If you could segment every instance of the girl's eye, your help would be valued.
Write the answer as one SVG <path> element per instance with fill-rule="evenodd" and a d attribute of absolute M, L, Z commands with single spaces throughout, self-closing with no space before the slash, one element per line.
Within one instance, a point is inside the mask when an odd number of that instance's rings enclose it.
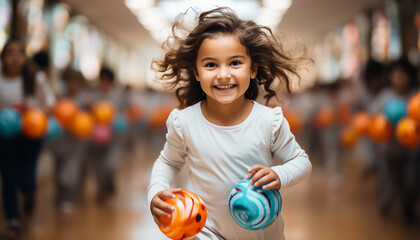
<path fill-rule="evenodd" d="M 216 65 L 215 63 L 209 63 L 205 64 L 205 67 L 209 68 L 213 68 L 217 66 Z"/>
<path fill-rule="evenodd" d="M 232 61 L 231 64 L 233 66 L 238 66 L 242 63 L 239 61 Z"/>

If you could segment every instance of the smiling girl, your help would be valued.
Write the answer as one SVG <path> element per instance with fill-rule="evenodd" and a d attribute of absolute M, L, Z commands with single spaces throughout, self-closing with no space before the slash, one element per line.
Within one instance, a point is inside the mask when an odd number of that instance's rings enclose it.
<path fill-rule="evenodd" d="M 177 88 L 176 93 L 181 108 L 173 110 L 167 121 L 168 134 L 165 146 L 153 167 L 148 197 L 155 222 L 160 226 L 159 216 L 169 217 L 173 208 L 163 201 L 167 198 L 173 198 L 180 188 L 170 188 L 182 167 L 186 165 L 190 169 L 186 188 L 200 196 L 207 206 L 207 224 L 195 239 L 284 239 L 283 230 L 283 221 L 280 216 L 274 224 L 263 230 L 251 231 L 239 227 L 229 215 L 228 204 L 228 197 L 232 188 L 243 179 L 252 177 L 251 184 L 268 189 L 280 189 L 294 184 L 309 174 L 312 167 L 308 157 L 295 140 L 280 107 L 270 108 L 256 102 L 259 92 L 259 86 L 263 87 L 267 102 L 276 95 L 272 85 L 274 81 L 281 81 L 290 92 L 290 75 L 298 75 L 295 69 L 297 60 L 285 55 L 280 44 L 276 41 L 269 28 L 258 25 L 254 22 L 241 20 L 229 8 L 219 8 L 200 14 L 196 27 L 184 38 L 174 35 L 167 43 L 179 43 L 175 46 L 169 46 L 163 60 L 154 62 L 157 71 L 162 72 L 164 81 Z M 280 159 L 281 165 L 274 166 L 274 157 Z M 179 21 L 174 25 L 179 27 Z"/>

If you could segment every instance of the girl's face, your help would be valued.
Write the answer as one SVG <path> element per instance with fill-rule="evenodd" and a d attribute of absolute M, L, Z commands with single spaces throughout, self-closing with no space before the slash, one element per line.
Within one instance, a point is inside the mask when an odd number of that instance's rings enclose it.
<path fill-rule="evenodd" d="M 22 68 L 26 62 L 26 58 L 23 47 L 20 42 L 11 42 L 4 50 L 4 56 L 3 60 L 4 68 L 6 72 L 4 74 L 8 75 L 9 76 L 15 76 L 21 74 Z"/>
<path fill-rule="evenodd" d="M 201 87 L 207 96 L 207 101 L 214 101 L 221 104 L 229 104 L 245 98 L 245 93 L 248 88 L 250 83 L 250 79 L 255 78 L 257 73 L 256 68 L 252 66 L 251 59 L 247 53 L 246 47 L 233 35 L 220 34 L 214 38 L 209 38 L 204 40 L 199 48 L 196 63 L 197 70 L 195 73 L 196 80 L 200 82 Z"/>

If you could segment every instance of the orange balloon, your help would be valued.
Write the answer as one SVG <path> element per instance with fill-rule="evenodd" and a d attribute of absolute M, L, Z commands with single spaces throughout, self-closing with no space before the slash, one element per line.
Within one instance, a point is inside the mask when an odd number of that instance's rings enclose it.
<path fill-rule="evenodd" d="M 405 117 L 399 121 L 396 128 L 396 134 L 397 138 L 401 144 L 407 147 L 412 148 L 417 147 L 420 143 L 420 124 L 418 123 L 413 119 L 409 117 Z"/>
<path fill-rule="evenodd" d="M 93 129 L 94 123 L 92 116 L 88 113 L 83 111 L 79 111 L 75 116 L 70 126 L 69 127 L 70 132 L 77 138 L 82 139 L 86 138 L 90 136 Z"/>
<path fill-rule="evenodd" d="M 330 127 L 332 127 L 335 121 L 335 114 L 332 108 L 328 107 L 322 107 L 316 114 L 314 120 L 314 124 L 316 128 L 322 129 Z"/>
<path fill-rule="evenodd" d="M 201 199 L 195 194 L 189 191 L 183 190 L 180 192 L 175 194 L 175 198 L 168 198 L 164 201 L 172 205 L 176 209 L 171 214 L 170 218 L 163 217 L 159 217 L 161 222 L 165 226 L 159 226 L 160 230 L 168 237 L 172 239 L 188 239 L 193 237 L 201 231 L 205 224 L 207 216 L 207 213 L 205 205 Z"/>
<path fill-rule="evenodd" d="M 341 145 L 345 148 L 352 148 L 359 138 L 359 134 L 357 130 L 352 127 L 347 127 L 342 130 L 340 134 L 340 141 Z"/>
<path fill-rule="evenodd" d="M 285 117 L 289 124 L 291 132 L 294 134 L 298 134 L 301 131 L 302 127 L 302 118 L 299 112 L 295 110 L 289 109 L 285 109 L 283 113 Z"/>
<path fill-rule="evenodd" d="M 369 136 L 376 142 L 381 143 L 388 141 L 392 136 L 393 134 L 393 128 L 391 124 L 389 122 L 386 117 L 383 113 L 379 113 L 373 117 L 369 125 L 368 132 Z"/>
<path fill-rule="evenodd" d="M 94 117 L 96 122 L 106 124 L 110 124 L 112 121 L 114 117 L 114 115 L 115 109 L 113 104 L 109 102 L 105 101 L 100 101 L 102 102 L 98 102 L 93 106 L 92 111 Z"/>
<path fill-rule="evenodd" d="M 364 111 L 362 111 L 357 113 L 352 117 L 351 122 L 351 124 L 354 130 L 358 132 L 356 133 L 362 134 L 366 134 L 368 131 L 371 119 L 370 120 L 370 115 L 366 112 Z"/>
<path fill-rule="evenodd" d="M 73 100 L 69 99 L 62 99 L 57 102 L 57 103 L 54 108 L 54 115 L 60 124 L 64 127 L 68 127 L 71 123 L 78 110 L 78 106 L 77 105 Z"/>
<path fill-rule="evenodd" d="M 23 114 L 22 121 L 22 130 L 25 135 L 30 138 L 34 139 L 38 139 L 44 137 L 47 132 L 48 126 L 48 118 L 46 114 L 42 111 L 38 109 L 29 109 Z"/>
<path fill-rule="evenodd" d="M 407 104 L 407 111 L 409 116 L 420 124 L 420 92 L 411 97 Z"/>

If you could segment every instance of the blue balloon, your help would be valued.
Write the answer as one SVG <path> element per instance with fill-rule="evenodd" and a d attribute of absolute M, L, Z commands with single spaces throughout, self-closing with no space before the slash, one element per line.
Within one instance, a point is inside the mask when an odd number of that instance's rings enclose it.
<path fill-rule="evenodd" d="M 48 127 L 47 132 L 45 138 L 45 140 L 52 140 L 56 139 L 60 136 L 62 135 L 63 131 L 61 126 L 55 118 L 56 117 L 50 117 L 48 121 Z"/>
<path fill-rule="evenodd" d="M 386 101 L 383 108 L 383 111 L 389 122 L 393 124 L 393 125 L 397 124 L 397 122 L 407 114 L 406 103 L 406 102 L 398 98 L 393 98 Z"/>
<path fill-rule="evenodd" d="M 18 135 L 21 129 L 21 117 L 19 113 L 15 110 L 11 108 L 5 108 L 0 110 L 0 137 L 6 139 L 8 138 L 12 138 Z"/>
<path fill-rule="evenodd" d="M 228 204 L 230 214 L 237 224 L 242 227 L 249 230 L 258 230 L 266 228 L 274 222 L 280 213 L 282 205 L 282 200 L 279 191 L 274 189 L 264 190 L 260 187 L 256 187 L 250 183 L 251 178 L 242 181 L 233 188 L 229 196 Z"/>
<path fill-rule="evenodd" d="M 114 119 L 112 126 L 113 130 L 117 133 L 122 133 L 128 130 L 129 126 L 125 118 L 121 115 L 117 115 Z"/>

